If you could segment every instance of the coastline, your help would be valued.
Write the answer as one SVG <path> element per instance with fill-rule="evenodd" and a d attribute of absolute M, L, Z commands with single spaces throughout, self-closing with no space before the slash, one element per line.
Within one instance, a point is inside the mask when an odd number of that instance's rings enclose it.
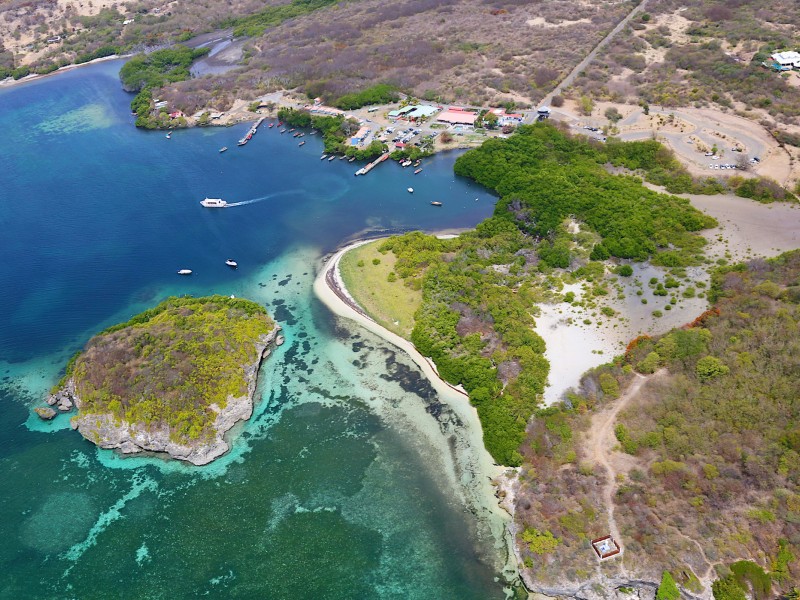
<path fill-rule="evenodd" d="M 422 371 L 443 402 L 449 406 L 461 419 L 466 443 L 474 457 L 471 465 L 456 473 L 466 494 L 467 503 L 472 513 L 485 515 L 498 548 L 502 547 L 506 556 L 502 570 L 507 584 L 513 586 L 524 584 L 519 569 L 519 558 L 513 533 L 513 504 L 503 500 L 507 494 L 508 482 L 514 479 L 516 470 L 496 464 L 484 446 L 482 428 L 476 409 L 469 402 L 465 391 L 444 381 L 439 375 L 433 363 L 425 357 L 407 340 L 381 326 L 366 314 L 345 288 L 339 272 L 339 260 L 347 251 L 382 238 L 371 238 L 352 241 L 338 248 L 322 266 L 315 278 L 313 287 L 315 296 L 334 314 L 352 321 L 405 352 Z M 472 478 L 465 478 L 465 473 L 471 473 Z M 448 231 L 439 235 L 455 235 Z"/>
<path fill-rule="evenodd" d="M 46 74 L 39 74 L 33 73 L 16 80 L 10 77 L 0 81 L 0 89 L 8 89 L 21 84 L 29 83 L 77 69 L 83 67 L 112 60 L 127 58 L 134 55 L 131 54 L 117 55 L 116 54 L 91 60 L 84 63 L 66 65 Z"/>
<path fill-rule="evenodd" d="M 438 393 L 453 393 L 464 399 L 469 400 L 466 391 L 460 386 L 454 386 L 441 378 L 435 365 L 430 359 L 420 354 L 411 342 L 386 329 L 371 318 L 348 292 L 341 277 L 339 269 L 339 261 L 347 251 L 382 238 L 379 237 L 354 241 L 336 250 L 323 267 L 314 284 L 314 291 L 318 298 L 335 314 L 353 320 L 375 334 L 406 352 L 422 370 Z M 457 234 L 449 232 L 441 235 L 454 236 Z M 473 409 L 477 418 L 478 413 Z"/>

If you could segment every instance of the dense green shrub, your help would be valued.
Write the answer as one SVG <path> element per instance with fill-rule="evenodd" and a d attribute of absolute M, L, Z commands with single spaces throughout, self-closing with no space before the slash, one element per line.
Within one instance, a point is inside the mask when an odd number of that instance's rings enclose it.
<path fill-rule="evenodd" d="M 350 110 L 359 108 L 369 105 L 386 104 L 397 101 L 400 98 L 395 87 L 385 84 L 377 84 L 361 91 L 348 94 L 341 96 L 332 102 L 333 106 L 345 110 Z"/>
<path fill-rule="evenodd" d="M 600 261 L 609 256 L 644 260 L 670 250 L 669 261 L 685 265 L 697 263 L 705 241 L 693 232 L 716 225 L 716 221 L 693 208 L 687 200 L 654 192 L 646 188 L 636 178 L 609 174 L 602 165 L 613 159 L 633 168 L 648 168 L 657 161 L 651 155 L 669 154 L 659 143 L 619 142 L 602 149 L 581 138 L 571 136 L 547 124 L 518 127 L 517 133 L 507 139 L 489 139 L 479 148 L 468 152 L 456 160 L 455 171 L 497 191 L 501 196 L 495 211 L 496 216 L 513 221 L 523 232 L 542 238 L 550 236 L 569 215 L 584 221 L 604 239 L 593 248 L 591 259 Z M 542 247 L 544 261 L 551 266 L 563 266 L 569 259 L 557 239 Z"/>
<path fill-rule="evenodd" d="M 680 596 L 680 592 L 672 576 L 668 571 L 664 571 L 662 575 L 662 579 L 656 593 L 656 600 L 679 600 Z"/>

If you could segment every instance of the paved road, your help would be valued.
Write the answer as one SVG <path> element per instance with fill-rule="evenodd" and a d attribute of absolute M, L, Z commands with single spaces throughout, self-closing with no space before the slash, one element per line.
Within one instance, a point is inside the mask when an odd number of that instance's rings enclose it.
<path fill-rule="evenodd" d="M 543 99 L 541 105 L 549 106 L 553 96 L 560 94 L 563 89 L 572 85 L 577 76 L 593 61 L 599 51 L 603 49 L 630 21 L 631 19 L 643 10 L 649 0 L 642 0 L 633 10 L 614 27 L 574 69 L 558 84 L 554 90 Z"/>

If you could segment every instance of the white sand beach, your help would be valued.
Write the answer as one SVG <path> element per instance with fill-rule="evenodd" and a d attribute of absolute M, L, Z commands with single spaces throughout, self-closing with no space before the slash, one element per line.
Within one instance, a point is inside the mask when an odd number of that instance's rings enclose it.
<path fill-rule="evenodd" d="M 447 383 L 439 377 L 432 362 L 420 354 L 410 342 L 384 328 L 371 319 L 357 304 L 344 287 L 338 268 L 342 255 L 351 249 L 375 240 L 371 239 L 354 242 L 340 249 L 324 263 L 314 282 L 314 293 L 334 314 L 352 321 L 405 352 L 422 371 L 437 393 L 440 401 L 448 407 L 462 424 L 457 434 L 461 439 L 448 441 L 443 437 L 442 456 L 435 459 L 451 463 L 450 468 L 464 494 L 464 499 L 471 510 L 483 516 L 489 526 L 496 545 L 505 547 L 507 561 L 503 570 L 509 580 L 516 580 L 518 572 L 513 549 L 513 539 L 509 532 L 510 515 L 500 506 L 493 483 L 505 472 L 504 468 L 496 464 L 485 448 L 483 441 L 481 425 L 477 413 L 464 391 Z M 436 421 L 425 419 L 431 423 L 417 423 L 418 428 L 427 429 Z M 419 416 L 409 415 L 409 418 L 424 419 L 425 415 Z M 437 432 L 440 438 L 443 432 Z"/>

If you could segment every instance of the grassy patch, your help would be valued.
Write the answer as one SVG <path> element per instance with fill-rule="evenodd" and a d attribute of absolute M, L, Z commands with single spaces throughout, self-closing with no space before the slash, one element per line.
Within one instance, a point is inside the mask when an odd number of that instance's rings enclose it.
<path fill-rule="evenodd" d="M 341 258 L 340 265 L 341 275 L 349 292 L 374 320 L 391 331 L 409 340 L 414 323 L 414 314 L 422 302 L 422 292 L 405 285 L 404 281 L 398 278 L 390 283 L 390 273 L 394 273 L 396 258 L 392 252 L 381 254 L 378 249 L 383 240 L 379 240 L 350 250 Z"/>

